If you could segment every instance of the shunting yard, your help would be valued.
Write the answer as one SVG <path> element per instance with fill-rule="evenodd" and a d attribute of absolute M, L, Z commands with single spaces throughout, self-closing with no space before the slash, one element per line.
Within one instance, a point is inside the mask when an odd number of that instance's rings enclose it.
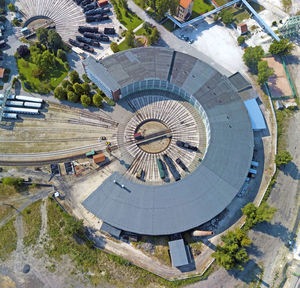
<path fill-rule="evenodd" d="M 116 144 L 116 134 L 118 123 L 112 120 L 103 113 L 97 112 L 90 112 L 50 102 L 47 108 L 48 112 L 43 114 L 43 117 L 28 118 L 24 117 L 21 121 L 16 121 L 3 123 L 0 127 L 1 131 L 0 142 L 0 153 L 29 153 L 48 152 L 69 149 L 103 142 L 103 148 L 105 148 L 105 141 L 101 141 L 101 136 L 105 136 L 112 144 Z"/>

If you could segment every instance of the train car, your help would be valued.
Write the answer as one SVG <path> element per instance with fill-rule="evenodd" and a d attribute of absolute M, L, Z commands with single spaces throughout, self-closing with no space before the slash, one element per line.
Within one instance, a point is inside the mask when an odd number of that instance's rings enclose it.
<path fill-rule="evenodd" d="M 197 151 L 199 149 L 195 146 L 193 146 L 186 142 L 185 142 L 178 140 L 177 139 L 176 144 L 178 147 L 179 147 L 188 149 L 193 151 Z"/>
<path fill-rule="evenodd" d="M 98 27 L 83 26 L 79 26 L 78 28 L 78 32 L 82 33 L 87 32 L 97 33 L 98 31 Z"/>
<path fill-rule="evenodd" d="M 115 34 L 115 29 L 113 28 L 104 28 L 104 34 Z"/>
<path fill-rule="evenodd" d="M 19 101 L 7 100 L 6 103 L 7 107 L 8 106 L 23 107 L 24 106 L 24 102 L 23 101 Z"/>
<path fill-rule="evenodd" d="M 83 0 L 85 1 L 81 2 L 81 7 L 83 7 L 87 5 L 88 5 L 94 1 L 92 0 Z"/>
<path fill-rule="evenodd" d="M 3 113 L 3 118 L 8 119 L 18 119 L 18 115 L 15 113 Z"/>
<path fill-rule="evenodd" d="M 182 169 L 183 170 L 186 172 L 188 172 L 188 168 L 186 166 L 179 157 L 178 159 L 177 157 L 176 162 Z"/>
<path fill-rule="evenodd" d="M 87 5 L 83 8 L 84 13 L 85 12 L 86 12 L 94 9 L 98 7 L 97 3 L 95 2 L 92 3 Z"/>
<path fill-rule="evenodd" d="M 8 94 L 7 100 L 14 100 L 16 96 L 17 95 L 10 94 L 9 96 Z"/>
<path fill-rule="evenodd" d="M 156 159 L 156 160 L 159 171 L 159 172 L 161 179 L 165 179 L 165 172 L 163 166 L 162 160 L 159 158 Z"/>
<path fill-rule="evenodd" d="M 4 110 L 5 113 L 9 113 L 26 114 L 36 115 L 40 114 L 39 110 L 37 109 L 22 108 L 16 107 L 5 107 Z"/>
<path fill-rule="evenodd" d="M 164 154 L 163 157 L 170 170 L 170 171 L 173 176 L 175 180 L 175 181 L 179 181 L 181 178 L 181 177 L 174 164 L 172 159 L 166 154 Z"/>
<path fill-rule="evenodd" d="M 77 47 L 81 48 L 81 44 L 80 46 L 81 43 L 75 40 L 71 39 L 68 40 L 71 45 Z"/>
<path fill-rule="evenodd" d="M 141 132 L 137 132 L 139 133 L 135 133 L 134 136 L 135 140 L 140 140 L 144 138 Z"/>
<path fill-rule="evenodd" d="M 139 169 L 136 174 L 136 178 L 139 179 L 144 179 L 145 175 L 145 171 L 143 169 Z"/>
<path fill-rule="evenodd" d="M 76 36 L 76 40 L 80 42 L 88 44 L 93 46 L 100 47 L 101 47 L 101 44 L 97 41 L 90 38 L 86 38 L 81 36 Z"/>
<path fill-rule="evenodd" d="M 86 12 L 85 15 L 88 16 L 103 15 L 108 14 L 110 12 L 110 8 L 96 8 L 98 9 L 94 9 Z"/>
<path fill-rule="evenodd" d="M 22 101 L 34 102 L 39 103 L 43 103 L 43 99 L 35 97 L 25 96 L 18 95 L 14 97 L 16 98 L 14 99 Z"/>
<path fill-rule="evenodd" d="M 33 108 L 39 109 L 42 108 L 42 103 L 28 102 L 24 102 L 24 107 Z"/>

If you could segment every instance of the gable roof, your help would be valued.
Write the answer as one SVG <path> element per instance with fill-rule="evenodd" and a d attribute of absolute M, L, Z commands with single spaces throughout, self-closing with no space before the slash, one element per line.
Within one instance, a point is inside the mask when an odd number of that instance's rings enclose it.
<path fill-rule="evenodd" d="M 193 0 L 180 0 L 180 4 L 179 2 L 180 6 L 181 6 L 186 9 L 187 9 Z"/>
<path fill-rule="evenodd" d="M 1 67 L 0 68 L 0 78 L 3 78 L 4 76 L 5 68 Z"/>

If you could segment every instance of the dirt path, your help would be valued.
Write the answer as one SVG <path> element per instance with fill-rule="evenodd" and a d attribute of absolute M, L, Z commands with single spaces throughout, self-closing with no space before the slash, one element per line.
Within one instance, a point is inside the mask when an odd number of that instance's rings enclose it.
<path fill-rule="evenodd" d="M 22 215 L 20 212 L 16 218 L 16 220 L 15 224 L 17 235 L 17 247 L 15 253 L 15 263 L 14 267 L 15 271 L 22 271 L 23 265 L 24 267 L 23 258 L 24 258 L 23 251 L 24 246 L 23 245 L 23 241 L 24 233 L 23 226 Z"/>
<path fill-rule="evenodd" d="M 47 232 L 47 201 L 45 199 L 42 201 L 41 208 L 41 216 L 42 220 L 41 229 L 39 237 L 39 241 L 38 239 L 37 243 L 40 243 L 46 234 Z"/>

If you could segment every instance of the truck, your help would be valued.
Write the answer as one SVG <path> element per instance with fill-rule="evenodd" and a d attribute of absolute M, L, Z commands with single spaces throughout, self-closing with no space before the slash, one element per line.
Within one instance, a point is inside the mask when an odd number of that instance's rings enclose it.
<path fill-rule="evenodd" d="M 180 174 L 177 170 L 174 164 L 172 159 L 166 154 L 163 155 L 164 160 L 169 168 L 171 173 L 175 180 L 175 181 L 179 181 L 181 178 Z"/>

